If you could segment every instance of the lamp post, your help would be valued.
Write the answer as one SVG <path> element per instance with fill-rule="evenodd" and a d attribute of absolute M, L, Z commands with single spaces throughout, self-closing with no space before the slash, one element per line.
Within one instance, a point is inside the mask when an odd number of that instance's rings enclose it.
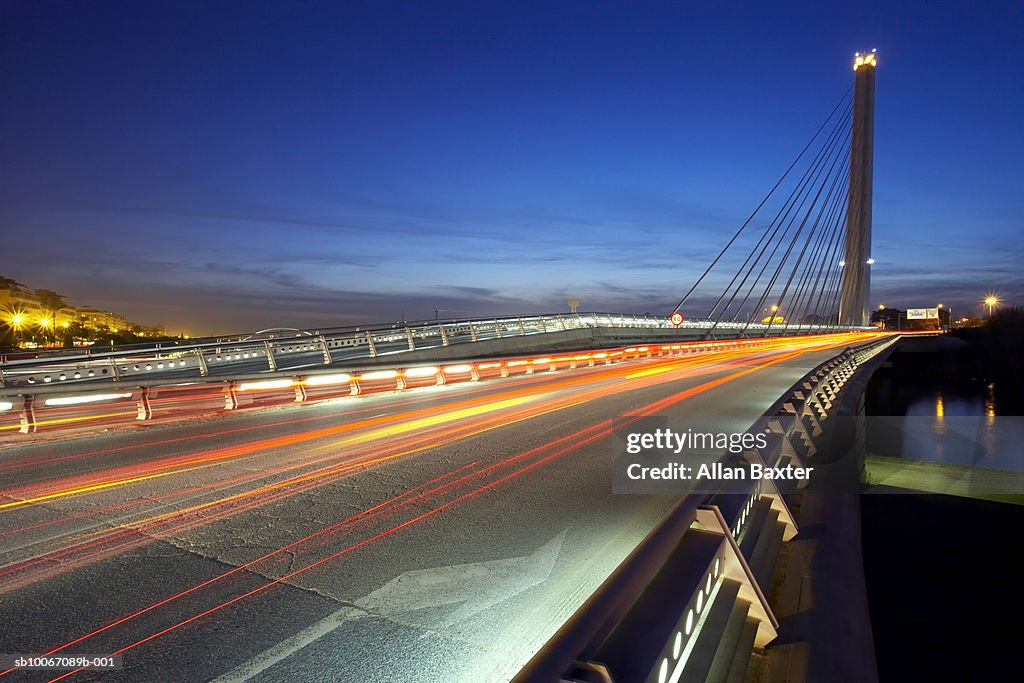
<path fill-rule="evenodd" d="M 19 334 L 25 325 L 25 316 L 20 313 L 15 312 L 9 317 L 7 321 L 12 331 L 12 337 L 15 347 L 19 347 Z"/>
<path fill-rule="evenodd" d="M 999 303 L 998 297 L 994 295 L 988 295 L 984 301 L 988 308 L 988 316 L 991 321 L 993 312 L 993 308 Z"/>

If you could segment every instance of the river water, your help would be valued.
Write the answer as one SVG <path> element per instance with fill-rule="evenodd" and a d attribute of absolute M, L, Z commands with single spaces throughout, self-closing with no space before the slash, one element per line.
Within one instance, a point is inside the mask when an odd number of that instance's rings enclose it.
<path fill-rule="evenodd" d="M 1024 473 L 1024 416 L 1024 396 L 1017 385 L 995 381 L 977 381 L 919 376 L 899 371 L 900 354 L 895 354 L 896 368 L 882 368 L 872 377 L 865 394 L 867 452 L 876 455 Z"/>
<path fill-rule="evenodd" d="M 880 681 L 1001 681 L 1018 666 L 1019 638 L 1024 604 L 1016 539 L 1024 522 L 1024 506 L 958 496 L 905 494 L 861 496 L 861 539 L 870 614 Z M 924 354 L 896 352 L 891 367 L 879 369 L 869 383 L 865 395 L 867 450 L 869 454 L 972 466 L 1017 473 L 1024 472 L 1024 393 L 1020 385 L 1001 381 L 997 372 L 987 381 L 954 378 L 963 366 L 959 361 L 937 362 Z M 1019 478 L 995 476 L 1008 487 Z"/>

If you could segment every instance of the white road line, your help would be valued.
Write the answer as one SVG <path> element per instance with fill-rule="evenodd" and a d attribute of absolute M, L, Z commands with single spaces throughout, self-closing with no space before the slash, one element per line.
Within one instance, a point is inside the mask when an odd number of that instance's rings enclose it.
<path fill-rule="evenodd" d="M 354 620 L 368 615 L 365 611 L 352 607 L 345 607 L 271 648 L 263 652 L 227 673 L 215 679 L 210 683 L 242 683 L 282 661 L 333 631 L 347 621 Z"/>

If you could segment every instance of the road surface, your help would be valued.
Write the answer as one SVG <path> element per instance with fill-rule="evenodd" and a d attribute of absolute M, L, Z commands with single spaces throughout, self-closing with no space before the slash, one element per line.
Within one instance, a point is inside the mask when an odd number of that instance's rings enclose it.
<path fill-rule="evenodd" d="M 497 681 L 511 678 L 648 533 L 674 502 L 673 497 L 612 495 L 610 420 L 623 414 L 702 415 L 719 430 L 742 431 L 801 376 L 857 339 L 852 334 L 772 341 L 761 347 L 661 358 L 327 400 L 106 432 L 6 443 L 0 452 L 0 654 L 120 654 L 122 668 L 110 671 L 5 671 L 0 680 L 202 681 Z"/>

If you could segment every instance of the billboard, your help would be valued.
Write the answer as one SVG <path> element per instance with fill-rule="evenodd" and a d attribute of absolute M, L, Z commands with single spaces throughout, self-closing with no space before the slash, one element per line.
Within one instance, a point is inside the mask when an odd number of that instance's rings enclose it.
<path fill-rule="evenodd" d="M 908 309 L 906 317 L 908 320 L 921 319 L 938 319 L 939 317 L 938 308 L 929 308 L 925 309 Z"/>

